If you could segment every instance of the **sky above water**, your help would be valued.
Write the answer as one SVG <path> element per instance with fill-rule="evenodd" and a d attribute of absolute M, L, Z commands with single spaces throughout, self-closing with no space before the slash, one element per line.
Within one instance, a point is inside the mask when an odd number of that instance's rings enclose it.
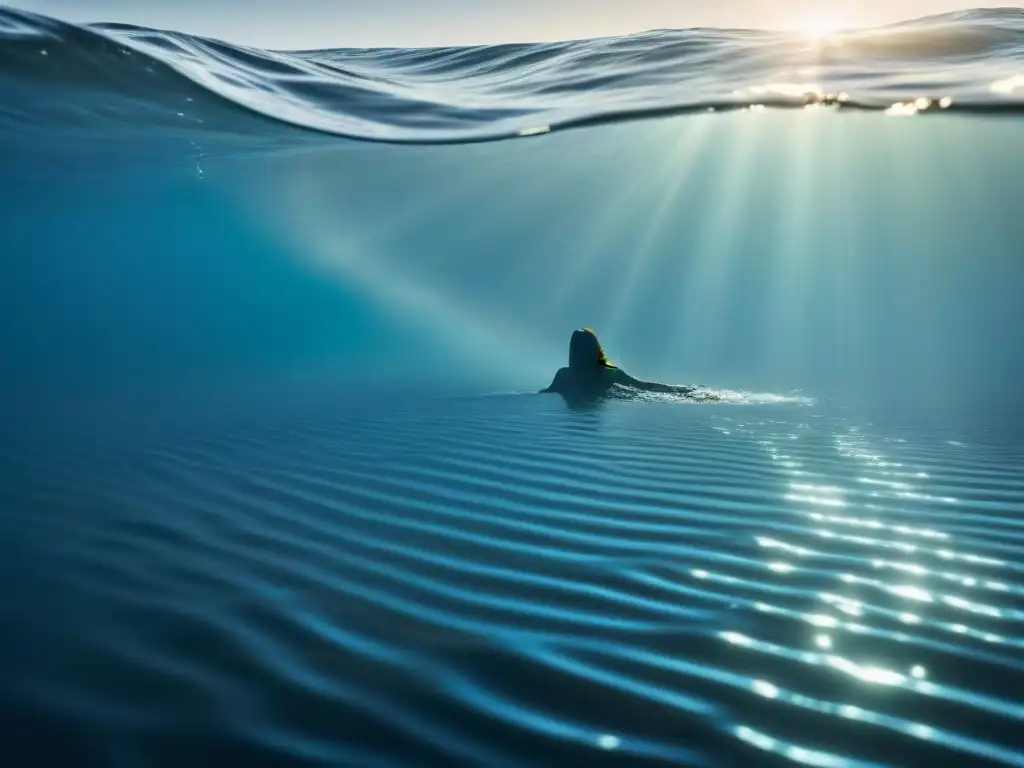
<path fill-rule="evenodd" d="M 622 34 L 653 29 L 690 27 L 799 28 L 814 30 L 831 27 L 876 25 L 971 7 L 999 7 L 1010 3 L 966 3 L 960 0 L 272 0 L 6 0 L 3 4 L 72 21 L 118 21 L 194 33 L 245 44 L 282 49 L 355 46 L 421 46 L 555 40 Z"/>

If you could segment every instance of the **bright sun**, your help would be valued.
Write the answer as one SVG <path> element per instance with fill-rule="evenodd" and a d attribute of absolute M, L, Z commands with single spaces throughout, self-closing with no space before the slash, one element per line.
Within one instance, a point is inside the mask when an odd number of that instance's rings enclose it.
<path fill-rule="evenodd" d="M 797 30 L 804 36 L 814 41 L 820 41 L 833 35 L 841 30 L 842 26 L 838 19 L 825 17 L 819 17 L 806 20 L 796 26 Z"/>

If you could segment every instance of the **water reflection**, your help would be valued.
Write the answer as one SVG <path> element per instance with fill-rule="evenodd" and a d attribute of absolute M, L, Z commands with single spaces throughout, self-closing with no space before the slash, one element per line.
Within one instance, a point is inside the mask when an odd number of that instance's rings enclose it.
<path fill-rule="evenodd" d="M 867 723 L 1017 766 L 1022 759 L 962 733 L 890 716 L 850 702 L 874 689 L 891 689 L 1024 721 L 1024 708 L 1011 701 L 978 694 L 962 686 L 944 683 L 935 663 L 949 653 L 968 653 L 979 661 L 1022 670 L 1022 662 L 961 644 L 973 640 L 992 646 L 1024 645 L 983 623 L 1024 621 L 1024 610 L 994 603 L 996 595 L 1021 594 L 1020 588 L 980 572 L 951 571 L 937 564 L 955 562 L 979 569 L 1008 568 L 1006 560 L 970 551 L 993 544 L 974 527 L 969 535 L 957 535 L 961 520 L 976 513 L 970 502 L 959 497 L 945 479 L 903 457 L 889 457 L 880 445 L 892 445 L 909 454 L 915 449 L 903 437 L 873 441 L 868 430 L 838 424 L 831 436 L 816 435 L 808 427 L 765 420 L 734 425 L 735 434 L 748 436 L 767 456 L 785 484 L 781 496 L 793 516 L 811 522 L 784 535 L 762 533 L 752 537 L 777 582 L 765 582 L 760 589 L 772 599 L 755 603 L 757 613 L 798 621 L 808 628 L 805 635 L 780 632 L 779 625 L 766 624 L 763 630 L 776 638 L 761 637 L 757 625 L 745 631 L 725 630 L 719 636 L 731 649 L 793 662 L 799 667 L 772 666 L 781 676 L 769 679 L 754 678 L 749 685 L 757 697 Z M 825 765 L 858 764 L 849 758 L 806 750 L 764 730 L 741 725 L 734 729 L 738 739 L 798 762 Z M 832 689 L 847 703 L 833 703 L 786 689 L 786 678 L 797 688 Z M 752 582 L 703 570 L 700 577 L 728 587 L 754 589 Z M 833 579 L 837 587 L 818 591 L 798 588 L 805 578 Z M 837 674 L 865 688 L 838 688 L 827 675 Z M 952 517 L 938 510 L 951 506 L 964 507 L 964 516 Z M 796 668 L 819 670 L 813 683 Z M 956 594 L 957 589 L 975 590 L 977 595 Z M 935 482 L 942 488 L 935 491 L 924 484 Z M 825 610 L 811 607 L 815 599 Z M 982 590 L 993 599 L 980 599 Z"/>

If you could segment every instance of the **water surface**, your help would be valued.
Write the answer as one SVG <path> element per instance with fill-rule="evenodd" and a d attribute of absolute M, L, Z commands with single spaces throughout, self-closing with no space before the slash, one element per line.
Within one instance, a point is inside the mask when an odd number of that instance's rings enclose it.
<path fill-rule="evenodd" d="M 78 27 L 20 12 L 0 10 L 0 583 L 0 723 L 3 765 L 900 765 L 1022 765 L 1024 413 L 1021 409 L 1024 155 L 1021 12 L 973 11 L 821 40 L 739 30 L 665 31 L 619 39 L 471 49 L 265 52 L 173 32 L 105 25 Z M 643 378 L 704 385 L 724 393 L 721 404 L 641 396 L 580 409 L 536 393 L 564 362 L 571 329 L 595 325 L 612 359 Z"/>

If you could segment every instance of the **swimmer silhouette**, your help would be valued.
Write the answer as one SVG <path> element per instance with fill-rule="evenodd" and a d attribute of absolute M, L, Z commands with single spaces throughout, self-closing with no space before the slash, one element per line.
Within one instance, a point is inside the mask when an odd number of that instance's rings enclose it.
<path fill-rule="evenodd" d="M 639 380 L 612 364 L 608 359 L 593 329 L 584 328 L 573 331 L 569 346 L 569 365 L 558 370 L 551 384 L 540 393 L 556 393 L 573 402 L 595 401 L 611 395 L 616 385 L 642 391 L 675 393 L 689 395 L 695 391 L 695 387 L 669 385 Z"/>

